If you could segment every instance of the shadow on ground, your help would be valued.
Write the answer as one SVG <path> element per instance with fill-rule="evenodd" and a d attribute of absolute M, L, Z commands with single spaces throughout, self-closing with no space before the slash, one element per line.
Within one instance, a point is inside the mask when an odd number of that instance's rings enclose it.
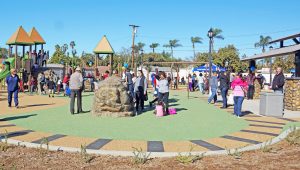
<path fill-rule="evenodd" d="M 31 114 L 29 115 L 15 116 L 8 117 L 0 119 L 0 121 L 10 121 L 18 119 L 23 119 L 27 118 L 38 115 L 36 114 Z"/>

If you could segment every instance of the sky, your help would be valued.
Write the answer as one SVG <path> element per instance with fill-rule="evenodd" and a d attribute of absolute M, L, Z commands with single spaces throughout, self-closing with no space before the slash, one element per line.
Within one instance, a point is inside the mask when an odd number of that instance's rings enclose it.
<path fill-rule="evenodd" d="M 146 44 L 144 48 L 145 52 L 151 52 L 149 45 L 154 42 L 161 44 L 156 50 L 156 52 L 170 51 L 162 46 L 172 39 L 178 39 L 182 47 L 179 47 L 174 50 L 174 57 L 184 59 L 193 56 L 192 45 L 190 40 L 191 36 L 198 36 L 203 38 L 203 44 L 196 44 L 196 52 L 208 52 L 208 43 L 207 32 L 210 27 L 223 29 L 224 40 L 215 40 L 214 45 L 215 49 L 231 44 L 235 45 L 238 48 L 241 55 L 245 54 L 249 56 L 260 53 L 260 49 L 254 48 L 254 43 L 258 41 L 260 35 L 268 35 L 275 39 L 292 34 L 300 32 L 300 24 L 299 20 L 300 14 L 295 11 L 299 11 L 300 1 L 297 0 L 227 0 L 128 0 L 15 0 L 11 1 L 1 1 L 0 17 L 2 21 L 0 25 L 0 47 L 7 47 L 5 43 L 21 24 L 28 32 L 34 25 L 47 43 L 44 48 L 52 53 L 56 44 L 61 45 L 65 43 L 69 44 L 74 39 L 77 51 L 80 55 L 83 51 L 91 53 L 103 35 L 106 35 L 112 46 L 117 53 L 124 48 L 130 48 L 132 41 L 132 28 L 128 26 L 131 24 L 139 25 L 135 42 L 142 42 Z"/>

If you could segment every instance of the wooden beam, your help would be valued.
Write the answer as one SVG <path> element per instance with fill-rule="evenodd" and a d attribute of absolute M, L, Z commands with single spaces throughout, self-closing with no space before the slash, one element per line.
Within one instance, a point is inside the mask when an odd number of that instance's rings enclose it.
<path fill-rule="evenodd" d="M 280 48 L 284 47 L 283 46 L 283 41 L 280 41 Z"/>
<path fill-rule="evenodd" d="M 298 38 L 293 38 L 293 41 L 297 44 L 299 44 L 300 42 L 296 39 Z"/>

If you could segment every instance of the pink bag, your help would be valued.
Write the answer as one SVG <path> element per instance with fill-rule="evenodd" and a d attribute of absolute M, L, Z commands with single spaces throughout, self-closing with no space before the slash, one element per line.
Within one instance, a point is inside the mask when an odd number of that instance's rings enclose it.
<path fill-rule="evenodd" d="M 161 117 L 164 116 L 163 106 L 161 105 L 156 105 L 156 115 L 157 117 Z"/>
<path fill-rule="evenodd" d="M 176 114 L 176 108 L 169 108 L 168 111 L 170 115 L 172 115 Z"/>

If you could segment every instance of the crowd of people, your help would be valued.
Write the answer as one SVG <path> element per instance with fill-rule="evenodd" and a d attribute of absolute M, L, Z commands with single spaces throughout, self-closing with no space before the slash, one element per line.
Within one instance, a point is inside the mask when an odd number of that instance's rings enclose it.
<path fill-rule="evenodd" d="M 141 70 L 140 69 L 137 73 L 137 77 L 135 77 L 134 73 L 130 73 L 130 69 L 126 69 L 122 78 L 127 86 L 128 91 L 132 99 L 132 102 L 136 103 L 135 104 L 136 112 L 143 112 L 144 110 L 144 102 L 148 100 L 148 92 L 147 94 L 148 83 L 147 79 Z M 150 109 L 152 107 L 154 103 L 156 103 L 163 106 L 165 114 L 168 114 L 169 92 L 170 83 L 171 79 L 169 79 L 165 72 L 156 70 L 156 73 L 151 75 L 151 79 L 152 79 L 151 83 L 153 87 L 154 91 L 154 100 L 149 102 Z"/>
<path fill-rule="evenodd" d="M 217 91 L 220 90 L 221 95 L 223 104 L 221 108 L 224 109 L 228 107 L 227 103 L 228 99 L 228 92 L 231 88 L 234 104 L 234 114 L 238 117 L 242 116 L 242 105 L 245 98 L 248 100 L 253 100 L 253 96 L 255 91 L 255 80 L 259 81 L 260 86 L 262 86 L 261 82 L 265 80 L 260 75 L 256 76 L 254 72 L 250 71 L 245 77 L 241 72 L 237 73 L 234 77 L 226 72 L 214 72 L 209 81 L 210 95 L 208 99 L 209 105 L 212 101 L 217 102 Z M 272 83 L 272 87 L 273 91 L 279 93 L 283 93 L 283 89 L 285 81 L 285 78 L 282 72 L 282 68 L 278 67 L 276 70 L 276 74 L 274 78 Z M 200 79 L 201 83 L 203 81 Z M 200 90 L 201 92 L 201 87 Z"/>
<path fill-rule="evenodd" d="M 255 88 L 255 80 L 262 79 L 261 75 L 255 76 L 255 73 L 251 71 L 246 76 L 241 73 L 234 74 L 230 74 L 224 71 L 219 72 L 214 72 L 209 80 L 206 74 L 199 73 L 199 75 L 193 74 L 194 75 L 188 74 L 188 87 L 190 91 L 194 91 L 199 90 L 202 95 L 209 91 L 208 103 L 217 103 L 217 97 L 218 91 L 221 95 L 223 104 L 221 108 L 227 108 L 228 92 L 231 88 L 234 104 L 234 114 L 239 117 L 242 116 L 242 105 L 245 98 L 252 101 Z M 30 93 L 38 92 L 40 94 L 48 94 L 48 96 L 53 98 L 55 93 L 59 94 L 62 90 L 63 93 L 71 98 L 70 109 L 71 114 L 75 114 L 74 106 L 75 98 L 77 98 L 77 113 L 82 113 L 82 92 L 84 88 L 84 81 L 81 68 L 77 67 L 72 75 L 66 74 L 62 80 L 51 70 L 49 72 L 47 76 L 42 72 L 36 77 L 32 76 L 29 82 L 30 86 Z M 141 70 L 138 71 L 136 76 L 127 68 L 123 73 L 121 78 L 127 87 L 131 99 L 135 104 L 136 113 L 143 112 L 145 108 L 145 103 L 148 99 L 148 92 L 147 94 L 148 83 L 147 79 Z M 164 112 L 168 115 L 169 97 L 169 90 L 171 83 L 171 78 L 164 72 L 156 70 L 156 73 L 151 75 L 154 94 L 154 99 L 149 102 L 150 109 L 154 103 L 164 106 Z M 11 69 L 11 74 L 6 77 L 8 96 L 8 106 L 11 107 L 12 101 L 12 96 L 14 96 L 15 107 L 18 107 L 19 103 L 18 98 L 18 93 L 20 89 L 21 80 L 17 74 L 15 69 Z M 277 68 L 275 76 L 272 83 L 272 89 L 278 93 L 283 93 L 283 90 L 285 79 L 281 68 Z M 109 71 L 106 71 L 101 78 L 104 80 L 110 76 Z M 113 74 L 119 76 L 118 72 L 114 70 Z"/>

